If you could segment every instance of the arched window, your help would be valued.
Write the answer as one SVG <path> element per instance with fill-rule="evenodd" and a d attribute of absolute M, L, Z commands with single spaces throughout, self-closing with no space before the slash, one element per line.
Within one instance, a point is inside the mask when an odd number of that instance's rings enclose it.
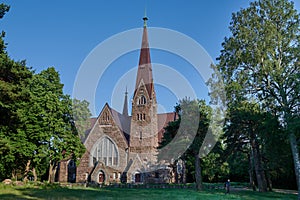
<path fill-rule="evenodd" d="M 140 140 L 142 140 L 142 131 L 140 131 Z"/>
<path fill-rule="evenodd" d="M 144 95 L 143 95 L 139 97 L 138 100 L 138 105 L 142 105 L 146 104 L 146 99 Z"/>
<path fill-rule="evenodd" d="M 146 119 L 146 114 L 144 113 L 137 113 L 136 117 L 137 115 L 136 120 L 141 121 L 147 120 Z"/>
<path fill-rule="evenodd" d="M 118 151 L 116 146 L 108 137 L 104 137 L 97 145 L 93 153 L 93 157 L 94 163 L 92 164 L 96 164 L 95 162 L 101 161 L 102 162 L 106 165 L 109 166 L 117 166 L 118 164 Z"/>
<path fill-rule="evenodd" d="M 108 112 L 107 111 L 103 114 L 102 119 L 104 122 L 109 122 L 110 118 L 110 116 Z"/>

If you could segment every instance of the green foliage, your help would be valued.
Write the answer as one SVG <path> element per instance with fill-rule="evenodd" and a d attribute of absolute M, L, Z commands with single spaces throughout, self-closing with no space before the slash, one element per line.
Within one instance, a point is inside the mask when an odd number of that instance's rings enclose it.
<path fill-rule="evenodd" d="M 5 4 L 1 3 L 0 6 L 0 19 L 2 19 L 6 13 L 7 12 L 8 12 L 10 8 L 11 7 Z M 5 44 L 3 38 L 5 37 L 5 33 L 3 30 L 0 35 L 0 54 L 6 53 L 5 52 Z"/>
<path fill-rule="evenodd" d="M 15 62 L 8 57 L 4 52 L 0 56 L 0 125 L 0 147 L 2 156 L 0 158 L 0 168 L 3 170 L 0 170 L 0 177 L 2 177 L 6 174 L 12 174 L 13 169 L 18 169 L 23 164 L 21 160 L 26 157 L 31 148 L 28 144 L 23 131 L 19 131 L 22 127 L 20 111 L 24 106 L 25 102 L 29 100 L 30 93 L 26 87 L 33 73 L 22 63 Z"/>
<path fill-rule="evenodd" d="M 231 33 L 222 44 L 223 48 L 219 57 L 219 62 L 214 68 L 221 76 L 214 75 L 209 82 L 212 92 L 212 98 L 216 98 L 214 94 L 219 90 L 217 87 L 220 82 L 224 83 L 226 94 L 226 103 L 229 108 L 234 110 L 236 105 L 243 109 L 247 108 L 249 112 L 235 110 L 234 112 L 240 112 L 237 116 L 232 115 L 233 110 L 230 110 L 229 120 L 227 122 L 227 134 L 225 137 L 228 143 L 228 149 L 240 150 L 244 150 L 248 151 L 249 147 L 247 140 L 254 136 L 262 151 L 265 168 L 271 171 L 278 171 L 278 164 L 274 164 L 276 158 L 278 163 L 286 162 L 289 163 L 290 155 L 289 150 L 284 150 L 284 152 L 280 152 L 280 148 L 286 148 L 286 140 L 289 138 L 295 165 L 297 180 L 300 180 L 300 168 L 298 156 L 299 152 L 297 142 L 299 139 L 299 129 L 294 127 L 299 127 L 299 109 L 300 67 L 299 63 L 300 55 L 300 24 L 299 15 L 294 7 L 293 3 L 287 0 L 262 0 L 249 3 L 249 7 L 242 9 L 236 13 L 233 13 L 229 28 Z M 244 105 L 237 105 L 241 102 L 252 102 L 256 102 L 268 113 L 257 113 L 257 109 Z M 250 135 L 248 134 L 255 129 L 255 134 Z M 297 186 L 300 188 L 300 181 Z M 286 171 L 289 167 L 284 170 L 287 176 Z M 288 155 L 284 158 L 283 154 Z"/>
<path fill-rule="evenodd" d="M 185 152 L 184 151 L 180 159 L 183 159 L 186 167 L 187 181 L 191 182 L 195 181 L 196 172 L 195 161 L 195 156 L 198 157 L 200 149 L 206 149 L 203 146 L 203 141 L 208 132 L 208 128 L 210 124 L 212 109 L 206 105 L 205 101 L 201 100 L 194 100 L 184 99 L 180 101 L 180 104 L 175 107 L 176 111 L 179 115 L 179 119 L 175 121 L 169 123 L 165 130 L 164 136 L 159 148 L 162 149 L 171 144 L 176 140 L 176 146 L 185 145 L 188 143 L 189 145 Z M 228 163 L 224 162 L 221 158 L 222 154 L 222 150 L 221 143 L 217 143 L 217 144 L 211 153 L 201 159 L 201 166 L 203 170 L 202 173 L 204 178 L 209 181 L 216 181 L 218 180 L 223 181 L 224 177 L 228 178 L 227 177 L 229 170 Z M 163 159 L 162 155 L 165 156 L 165 154 L 160 154 L 157 156 L 161 159 Z M 181 136 L 181 140 L 177 139 Z M 196 133 L 191 133 L 194 131 Z"/>
<path fill-rule="evenodd" d="M 49 163 L 52 165 L 57 166 L 58 162 L 63 159 L 69 159 L 74 158 L 75 160 L 83 154 L 83 146 L 78 136 L 78 132 L 76 130 L 72 113 L 72 102 L 69 96 L 63 94 L 63 86 L 60 82 L 59 75 L 52 66 L 38 74 L 35 74 L 29 86 L 31 93 L 31 100 L 23 111 L 23 121 L 25 125 L 23 129 L 27 134 L 29 140 L 36 148 L 32 151 L 31 159 L 33 159 L 33 166 L 39 170 L 39 167 L 43 169 L 42 165 Z M 44 162 L 48 159 L 48 162 Z"/>
<path fill-rule="evenodd" d="M 229 166 L 229 171 L 228 178 L 229 176 L 231 180 L 244 182 L 248 182 L 248 185 L 246 186 L 249 186 L 249 159 L 247 154 L 240 151 L 234 151 L 227 157 L 226 161 L 228 162 Z"/>
<path fill-rule="evenodd" d="M 25 61 L 16 62 L 9 58 L 5 51 L 5 47 L 3 39 L 4 32 L 0 38 L 0 138 L 0 180 L 9 177 L 14 176 L 18 173 L 27 177 L 29 171 L 35 169 L 39 176 L 44 175 L 49 167 L 49 163 L 56 166 L 61 159 L 76 159 L 83 154 L 84 148 L 81 142 L 75 127 L 72 110 L 72 102 L 69 96 L 63 94 L 63 84 L 61 84 L 58 72 L 52 67 L 45 70 L 36 75 L 30 68 L 26 67 Z M 9 6 L 0 3 L 0 19 L 9 10 Z M 86 105 L 86 101 L 82 104 Z"/>
<path fill-rule="evenodd" d="M 89 102 L 85 100 L 81 101 L 77 99 L 73 99 L 72 102 L 72 111 L 75 124 L 80 137 L 82 138 L 80 139 L 84 139 L 86 130 L 88 130 L 90 127 L 90 121 L 91 113 L 88 107 L 89 107 Z"/>
<path fill-rule="evenodd" d="M 223 156 L 221 152 L 216 151 L 216 148 L 217 150 L 219 144 L 217 144 L 211 153 L 210 153 L 205 157 L 202 158 L 202 167 L 203 177 L 204 181 L 213 182 L 221 182 L 227 179 L 229 176 L 230 169 L 229 164 L 228 162 L 222 162 L 223 160 L 221 157 Z"/>
<path fill-rule="evenodd" d="M 6 13 L 7 12 L 8 12 L 10 8 L 11 7 L 5 4 L 1 3 L 0 6 L 0 19 L 3 18 Z"/>

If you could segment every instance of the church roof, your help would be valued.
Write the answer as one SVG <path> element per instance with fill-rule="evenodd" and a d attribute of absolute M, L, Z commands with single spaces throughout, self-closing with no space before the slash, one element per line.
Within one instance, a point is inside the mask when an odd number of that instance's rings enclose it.
<path fill-rule="evenodd" d="M 83 144 L 91 130 L 94 126 L 97 120 L 97 117 L 93 117 L 88 119 L 89 121 L 89 123 L 87 123 L 88 127 L 86 127 L 86 130 L 83 136 L 81 136 L 81 140 Z"/>
<path fill-rule="evenodd" d="M 165 133 L 164 127 L 166 127 L 167 126 L 169 122 L 174 121 L 179 118 L 175 112 L 171 112 L 169 113 L 163 113 L 157 114 L 157 118 L 158 122 L 157 120 L 158 128 L 158 142 L 160 143 L 163 137 L 164 131 Z"/>
<path fill-rule="evenodd" d="M 120 113 L 112 108 L 110 108 L 112 115 L 116 124 L 123 133 L 128 143 L 129 143 L 130 136 L 130 132 L 131 116 L 127 116 Z M 157 122 L 158 128 L 158 141 L 161 142 L 164 132 L 165 132 L 164 127 L 165 127 L 169 124 L 168 123 L 177 119 L 178 119 L 178 117 L 175 112 L 172 112 L 168 113 L 163 113 L 157 114 L 158 124 Z M 94 118 L 90 118 L 90 128 L 88 128 L 86 132 L 86 135 L 83 139 L 82 137 L 82 142 L 84 142 L 90 132 L 92 128 L 95 124 L 97 120 L 97 117 L 92 117 Z"/>
<path fill-rule="evenodd" d="M 129 143 L 130 128 L 131 118 L 130 116 L 126 115 L 124 115 L 120 113 L 112 108 L 110 108 L 112 115 L 116 124 L 123 133 L 125 138 L 126 138 L 127 142 Z"/>

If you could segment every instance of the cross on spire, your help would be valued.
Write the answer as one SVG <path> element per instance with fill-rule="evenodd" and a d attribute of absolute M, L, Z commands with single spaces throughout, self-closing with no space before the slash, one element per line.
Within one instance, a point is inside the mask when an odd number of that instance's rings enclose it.
<path fill-rule="evenodd" d="M 148 26 L 147 25 L 147 21 L 148 19 L 146 15 L 144 18 L 143 16 L 144 23 L 144 27 Z"/>
<path fill-rule="evenodd" d="M 143 19 L 144 21 L 144 27 L 148 26 L 147 25 L 147 21 L 148 19 L 146 13 L 146 9 L 145 7 L 145 11 Z"/>

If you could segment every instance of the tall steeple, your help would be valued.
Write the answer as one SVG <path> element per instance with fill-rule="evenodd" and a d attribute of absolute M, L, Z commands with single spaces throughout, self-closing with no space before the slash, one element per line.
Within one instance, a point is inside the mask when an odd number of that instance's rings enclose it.
<path fill-rule="evenodd" d="M 147 22 L 148 18 L 146 16 L 142 19 L 144 20 L 142 42 L 139 60 L 139 64 L 137 72 L 136 82 L 135 89 L 132 101 L 132 106 L 130 130 L 130 158 L 135 159 L 137 155 L 143 163 L 156 163 L 156 155 L 158 143 L 157 109 L 157 105 L 152 73 L 152 69 L 150 56 L 150 52 L 148 40 L 147 26 Z"/>
<path fill-rule="evenodd" d="M 154 89 L 153 84 L 152 68 L 151 63 L 149 46 L 148 39 L 147 26 L 147 22 L 148 18 L 145 16 L 143 17 L 144 23 L 143 32 L 141 49 L 140 52 L 139 63 L 137 75 L 135 89 L 135 93 L 138 88 L 142 80 L 146 87 L 147 92 L 151 100 L 152 98 Z"/>
<path fill-rule="evenodd" d="M 128 97 L 127 86 L 126 89 L 125 96 L 123 108 L 123 113 L 121 113 L 125 116 L 128 116 Z"/>

